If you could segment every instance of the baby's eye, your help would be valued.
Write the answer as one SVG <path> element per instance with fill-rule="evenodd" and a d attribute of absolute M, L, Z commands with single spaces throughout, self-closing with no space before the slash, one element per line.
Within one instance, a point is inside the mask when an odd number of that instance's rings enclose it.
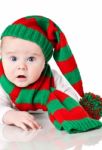
<path fill-rule="evenodd" d="M 12 56 L 10 57 L 11 61 L 16 61 L 18 59 L 16 58 L 18 57 Z"/>
<path fill-rule="evenodd" d="M 31 62 L 35 60 L 35 57 L 29 57 L 27 60 Z"/>

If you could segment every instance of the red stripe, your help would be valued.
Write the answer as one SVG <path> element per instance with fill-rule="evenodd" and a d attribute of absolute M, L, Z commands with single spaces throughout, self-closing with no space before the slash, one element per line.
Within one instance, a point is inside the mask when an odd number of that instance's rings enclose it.
<path fill-rule="evenodd" d="M 23 111 L 27 111 L 31 110 L 35 111 L 39 109 L 42 109 L 43 111 L 47 111 L 47 107 L 45 105 L 37 104 L 28 104 L 25 103 L 21 104 L 16 104 L 16 106 L 19 110 Z"/>
<path fill-rule="evenodd" d="M 0 59 L 0 75 L 1 77 L 4 73 L 3 66 L 2 65 L 2 61 Z"/>
<path fill-rule="evenodd" d="M 48 90 L 51 86 L 54 87 L 54 79 L 50 77 L 46 76 L 44 76 L 46 77 L 42 76 L 39 78 L 40 79 L 35 82 L 35 83 L 28 86 L 27 89 L 36 89 L 39 90 L 37 89 L 41 90 L 44 89 Z M 42 83 L 43 83 L 43 84 L 42 85 Z M 40 86 L 40 89 L 39 88 Z"/>
<path fill-rule="evenodd" d="M 40 109 L 44 110 L 42 111 L 47 111 L 47 107 L 45 105 L 39 104 L 34 104 L 35 110 Z"/>
<path fill-rule="evenodd" d="M 83 85 L 82 84 L 82 80 L 81 80 L 76 83 L 72 85 L 74 89 L 75 89 L 78 93 L 82 98 L 84 96 Z"/>
<path fill-rule="evenodd" d="M 56 41 L 55 37 L 55 33 L 58 29 L 55 25 L 51 20 L 49 20 L 49 24 L 47 30 L 47 35 L 49 40 L 54 44 L 54 41 Z"/>
<path fill-rule="evenodd" d="M 60 41 L 56 44 L 55 49 L 55 50 L 59 50 L 67 45 L 68 45 L 68 43 L 64 34 L 62 33 L 64 32 L 60 32 L 59 35 Z M 57 40 L 58 40 L 58 39 L 57 38 Z"/>
<path fill-rule="evenodd" d="M 77 65 L 73 55 L 68 59 L 63 61 L 59 61 L 59 63 L 57 60 L 57 64 L 62 72 L 64 73 L 62 74 L 66 74 L 73 71 L 73 70 L 77 68 Z"/>
<path fill-rule="evenodd" d="M 62 123 L 64 121 L 70 121 L 74 120 L 72 121 L 77 120 L 83 119 L 90 116 L 87 114 L 87 113 L 82 107 L 78 106 L 69 111 L 66 109 L 65 108 L 55 111 L 51 117 L 52 119 L 52 117 L 56 119 L 59 123 Z"/>
<path fill-rule="evenodd" d="M 52 123 L 54 123 L 54 121 L 56 121 L 54 117 L 54 115 L 50 114 L 49 117 Z"/>
<path fill-rule="evenodd" d="M 58 90 L 53 91 L 55 92 L 50 93 L 49 100 L 48 98 L 48 103 L 53 100 L 57 99 L 61 102 L 62 102 L 67 98 L 70 96 L 66 94 L 65 93 Z"/>
<path fill-rule="evenodd" d="M 35 18 L 22 18 L 18 20 L 13 23 L 14 24 L 21 24 L 29 28 L 31 28 L 40 32 L 41 33 L 46 37 L 48 36 L 46 34 L 43 30 L 38 24 Z"/>
<path fill-rule="evenodd" d="M 20 88 L 15 86 L 15 87 L 9 95 L 10 95 L 12 102 L 13 100 L 14 104 L 21 90 Z"/>

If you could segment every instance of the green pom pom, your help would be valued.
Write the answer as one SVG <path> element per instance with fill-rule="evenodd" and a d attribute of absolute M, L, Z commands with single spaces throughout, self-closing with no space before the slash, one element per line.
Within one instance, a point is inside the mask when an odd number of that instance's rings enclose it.
<path fill-rule="evenodd" d="M 84 95 L 80 100 L 80 102 L 79 102 L 88 113 L 90 116 L 91 117 L 95 119 L 99 119 L 102 115 L 102 98 L 98 95 L 92 94 L 94 93 L 88 92 L 90 93 L 85 93 Z"/>

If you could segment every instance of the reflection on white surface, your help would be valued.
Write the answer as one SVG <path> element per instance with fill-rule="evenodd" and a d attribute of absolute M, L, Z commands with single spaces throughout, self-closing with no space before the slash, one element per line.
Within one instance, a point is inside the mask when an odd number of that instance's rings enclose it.
<path fill-rule="evenodd" d="M 36 131 L 32 130 L 28 131 L 24 131 L 21 129 L 13 126 L 1 125 L 0 126 L 0 150 L 41 150 L 86 150 L 90 149 L 94 150 L 98 149 L 99 150 L 101 149 L 102 141 L 102 127 L 101 129 L 93 130 L 88 132 L 73 134 L 68 134 L 68 133 L 64 131 L 60 131 L 56 129 L 55 128 L 50 122 L 48 118 L 47 113 L 41 113 L 37 114 L 34 114 L 39 123 L 41 124 L 43 128 Z"/>

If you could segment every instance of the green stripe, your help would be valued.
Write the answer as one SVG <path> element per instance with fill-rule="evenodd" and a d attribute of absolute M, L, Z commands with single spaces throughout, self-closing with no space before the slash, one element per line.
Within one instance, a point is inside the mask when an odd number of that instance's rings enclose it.
<path fill-rule="evenodd" d="M 11 93 L 15 86 L 15 85 L 10 82 L 6 77 L 7 76 L 2 75 L 0 78 L 0 82 L 4 90 L 9 94 Z"/>
<path fill-rule="evenodd" d="M 81 80 L 80 72 L 79 72 L 78 68 L 74 69 L 73 71 L 63 75 L 67 78 L 66 79 L 71 83 L 69 84 L 74 84 Z"/>
<path fill-rule="evenodd" d="M 16 103 L 31 103 L 32 105 L 33 95 L 36 91 L 37 90 L 32 89 L 34 90 L 29 89 L 31 90 L 27 89 L 22 89 L 19 94 L 19 96 L 16 100 Z"/>
<path fill-rule="evenodd" d="M 45 67 L 42 73 L 42 77 L 45 76 L 43 77 L 47 77 L 51 78 L 52 76 L 52 74 L 51 69 L 49 64 L 45 64 Z"/>
<path fill-rule="evenodd" d="M 60 36 L 61 30 L 58 30 L 55 32 L 56 37 L 58 44 L 60 41 Z M 58 26 L 56 27 L 59 29 Z"/>
<path fill-rule="evenodd" d="M 66 46 L 57 51 L 54 52 L 53 56 L 56 61 L 62 61 L 66 60 L 72 56 L 72 53 L 70 48 L 69 45 L 66 45 Z"/>
<path fill-rule="evenodd" d="M 32 89 L 34 90 L 29 89 L 31 90 L 27 89 L 29 90 L 25 89 L 22 89 L 20 93 L 18 98 L 16 99 L 16 103 L 27 103 L 34 104 L 39 103 L 45 105 L 47 102 L 49 94 L 49 91 L 47 90 L 39 90 L 41 91 L 34 89 L 36 90 Z M 35 95 L 37 96 L 34 96 Z"/>
<path fill-rule="evenodd" d="M 62 124 L 62 125 L 64 129 L 65 130 L 69 132 L 70 133 L 78 133 L 88 131 L 94 129 L 96 129 L 102 127 L 102 123 L 97 120 L 96 120 L 89 118 L 84 118 L 84 119 L 72 121 L 73 120 L 69 121 L 64 121 Z"/>
<path fill-rule="evenodd" d="M 38 16 L 34 15 L 36 16 L 30 16 L 24 17 L 30 19 L 32 18 L 36 19 L 37 22 L 40 27 L 45 31 L 46 31 L 49 25 L 49 19 L 44 17 Z"/>
<path fill-rule="evenodd" d="M 53 113 L 57 110 L 64 108 L 67 108 L 65 109 L 70 110 L 78 106 L 80 106 L 80 104 L 76 102 L 73 98 L 69 97 L 65 99 L 62 103 L 58 100 L 57 99 L 53 100 L 48 103 L 49 113 Z"/>
<path fill-rule="evenodd" d="M 94 129 L 96 129 L 102 127 L 102 123 L 100 121 L 89 118 L 85 118 L 80 120 L 63 121 L 63 122 L 61 125 L 56 119 L 54 122 L 55 127 L 60 130 L 65 130 L 70 133 L 78 133 L 88 131 Z"/>
<path fill-rule="evenodd" d="M 66 109 L 70 110 L 78 106 L 80 106 L 80 104 L 73 99 L 74 98 L 69 97 L 67 98 L 63 101 L 63 103 Z"/>
<path fill-rule="evenodd" d="M 43 17 L 41 18 L 36 17 L 36 19 L 38 23 L 39 26 L 46 32 L 48 28 L 49 24 L 49 20 L 48 19 Z"/>
<path fill-rule="evenodd" d="M 52 113 L 53 115 L 54 112 L 63 108 L 65 108 L 61 103 L 59 100 L 55 99 L 51 101 L 47 104 L 47 106 L 49 113 Z"/>
<path fill-rule="evenodd" d="M 63 130 L 63 128 L 61 124 L 56 120 L 55 119 L 54 123 L 53 123 L 58 130 Z"/>
<path fill-rule="evenodd" d="M 37 103 L 43 104 L 41 105 L 46 105 L 47 103 L 50 92 L 49 90 L 39 90 L 41 91 L 37 91 L 37 93 L 35 97 L 34 96 L 34 101 L 35 105 Z"/>

